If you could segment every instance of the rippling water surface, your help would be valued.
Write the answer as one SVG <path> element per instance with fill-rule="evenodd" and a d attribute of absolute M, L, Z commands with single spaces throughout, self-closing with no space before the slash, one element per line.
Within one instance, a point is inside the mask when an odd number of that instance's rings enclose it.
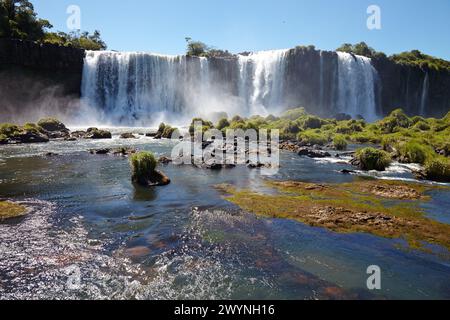
<path fill-rule="evenodd" d="M 450 260 L 447 250 L 431 247 L 429 253 L 409 249 L 404 241 L 386 239 L 364 234 L 338 234 L 289 220 L 258 218 L 227 203 L 213 186 L 222 182 L 258 190 L 263 188 L 263 178 L 258 171 L 240 167 L 218 171 L 208 171 L 186 166 L 167 165 L 160 168 L 173 180 L 169 186 L 155 189 L 134 187 L 130 180 L 130 170 L 127 158 L 108 155 L 90 155 L 87 149 L 124 146 L 131 146 L 169 157 L 173 142 L 152 140 L 143 136 L 135 140 L 119 140 L 116 135 L 128 129 L 114 130 L 114 139 L 101 141 L 53 142 L 46 144 L 7 146 L 0 147 L 0 197 L 22 203 L 31 209 L 31 213 L 22 219 L 0 225 L 0 298 L 55 299 L 178 299 L 313 299 L 450 298 Z M 356 177 L 339 174 L 339 170 L 350 167 L 334 158 L 318 160 L 300 158 L 294 154 L 281 152 L 281 171 L 271 179 L 295 179 L 314 182 L 350 182 Z M 432 201 L 422 204 L 428 216 L 445 223 L 450 223 L 450 192 L 444 189 L 431 192 Z M 382 268 L 382 290 L 376 292 L 368 291 L 366 285 L 366 268 L 374 263 Z M 383 174 L 369 173 L 384 179 L 412 179 L 409 166 L 395 165 Z M 58 155 L 46 156 L 49 151 Z"/>

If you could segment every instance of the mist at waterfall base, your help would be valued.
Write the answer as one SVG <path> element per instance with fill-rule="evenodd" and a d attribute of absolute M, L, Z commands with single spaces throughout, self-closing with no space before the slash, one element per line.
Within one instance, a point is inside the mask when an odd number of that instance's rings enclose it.
<path fill-rule="evenodd" d="M 290 50 L 274 50 L 254 53 L 249 55 L 239 55 L 235 58 L 202 58 L 182 56 L 171 56 L 148 53 L 130 52 L 87 52 L 83 72 L 81 110 L 73 120 L 78 124 L 87 123 L 91 124 L 96 123 L 106 126 L 124 126 L 143 127 L 156 126 L 162 121 L 175 125 L 187 125 L 193 117 L 202 117 L 216 121 L 216 115 L 225 113 L 230 117 L 237 115 L 248 117 L 254 115 L 266 116 L 270 114 L 277 115 L 288 109 L 298 107 L 286 98 L 290 86 L 287 82 L 288 56 Z M 337 73 L 333 89 L 333 105 L 325 108 L 333 110 L 334 114 L 345 113 L 354 117 L 363 116 L 368 122 L 378 119 L 376 96 L 376 83 L 378 75 L 369 58 L 338 52 L 336 56 L 337 62 Z M 320 90 L 315 94 L 320 95 L 318 106 L 304 106 L 311 110 L 324 110 L 324 84 L 320 83 Z M 321 65 L 317 70 L 322 83 L 325 70 Z M 309 81 L 300 74 L 298 78 L 302 81 Z"/>

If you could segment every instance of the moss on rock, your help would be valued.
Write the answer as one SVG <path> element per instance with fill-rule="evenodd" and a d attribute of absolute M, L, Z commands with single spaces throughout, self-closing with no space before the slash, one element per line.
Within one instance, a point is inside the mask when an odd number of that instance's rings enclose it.
<path fill-rule="evenodd" d="M 15 218 L 21 217 L 27 214 L 28 212 L 27 208 L 19 204 L 8 201 L 0 201 L 0 222 L 10 219 Z"/>

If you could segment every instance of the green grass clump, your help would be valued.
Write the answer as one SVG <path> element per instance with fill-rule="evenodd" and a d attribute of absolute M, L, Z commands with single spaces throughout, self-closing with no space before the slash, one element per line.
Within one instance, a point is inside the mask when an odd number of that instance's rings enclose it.
<path fill-rule="evenodd" d="M 303 143 L 311 145 L 322 145 L 322 146 L 328 143 L 329 142 L 329 138 L 326 134 L 312 130 L 308 130 L 308 131 L 301 132 L 299 133 L 297 138 Z"/>
<path fill-rule="evenodd" d="M 404 162 L 413 163 L 424 164 L 427 160 L 432 158 L 436 154 L 432 148 L 417 141 L 412 140 L 403 144 L 398 147 L 398 151 L 402 161 Z"/>
<path fill-rule="evenodd" d="M 195 126 L 197 123 L 201 123 L 201 128 L 203 133 L 215 127 L 211 121 L 204 120 L 201 118 L 194 118 L 191 123 L 191 124 L 189 128 L 189 133 L 192 135 L 194 135 L 196 127 Z"/>
<path fill-rule="evenodd" d="M 302 107 L 300 108 L 298 108 L 285 111 L 281 116 L 282 119 L 292 120 L 293 121 L 298 119 L 307 115 L 307 114 L 304 108 Z"/>
<path fill-rule="evenodd" d="M 300 120 L 301 125 L 304 130 L 311 129 L 320 129 L 325 123 L 325 121 L 320 118 L 316 116 L 313 116 L 309 115 Z"/>
<path fill-rule="evenodd" d="M 357 150 L 355 157 L 359 161 L 361 170 L 372 170 L 383 171 L 390 165 L 392 161 L 391 156 L 387 152 L 373 148 L 365 148 Z"/>
<path fill-rule="evenodd" d="M 132 170 L 132 181 L 140 183 L 145 183 L 151 175 L 155 170 L 157 165 L 157 161 L 153 153 L 144 151 L 131 155 L 130 159 L 130 163 Z"/>
<path fill-rule="evenodd" d="M 429 160 L 425 165 L 424 172 L 427 179 L 436 181 L 445 182 L 450 182 L 450 160 L 449 158 L 438 156 L 440 157 L 435 157 Z"/>
<path fill-rule="evenodd" d="M 227 118 L 223 118 L 219 120 L 216 126 L 216 127 L 218 130 L 222 130 L 230 126 L 230 124 Z"/>
<path fill-rule="evenodd" d="M 340 135 L 336 135 L 333 140 L 333 145 L 336 150 L 342 151 L 347 149 L 348 145 L 347 141 L 344 136 Z"/>
<path fill-rule="evenodd" d="M 382 129 L 384 133 L 393 133 L 398 132 L 400 128 L 409 128 L 412 124 L 412 122 L 410 118 L 406 115 L 402 109 L 398 109 L 393 111 L 390 115 L 379 122 L 379 125 L 381 129 Z"/>
<path fill-rule="evenodd" d="M 20 131 L 20 127 L 14 124 L 6 123 L 4 123 L 0 125 L 0 134 L 1 134 L 7 137 L 11 137 L 17 135 Z"/>

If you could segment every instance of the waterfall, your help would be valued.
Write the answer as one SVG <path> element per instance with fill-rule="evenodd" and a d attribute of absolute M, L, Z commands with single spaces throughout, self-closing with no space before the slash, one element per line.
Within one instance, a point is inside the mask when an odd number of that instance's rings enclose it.
<path fill-rule="evenodd" d="M 371 59 L 342 52 L 337 52 L 338 56 L 338 87 L 336 105 L 336 111 L 348 114 L 354 117 L 360 115 L 369 121 L 377 120 L 376 107 L 375 82 L 377 72 L 371 63 Z"/>
<path fill-rule="evenodd" d="M 252 114 L 267 115 L 267 112 L 281 110 L 283 106 L 283 96 L 285 73 L 285 58 L 288 50 L 275 50 L 273 51 L 265 51 L 252 54 L 245 56 L 240 55 L 238 60 L 240 73 L 239 80 L 239 96 L 244 101 L 247 106 L 247 113 Z"/>
<path fill-rule="evenodd" d="M 174 121 L 220 111 L 231 112 L 230 116 L 237 114 L 245 116 L 256 114 L 264 115 L 273 110 L 279 110 L 283 107 L 284 59 L 287 50 L 279 50 L 256 53 L 246 56 L 240 55 L 233 63 L 238 64 L 238 74 L 234 77 L 239 85 L 237 95 L 212 79 L 211 61 L 205 58 L 188 58 L 184 56 L 169 56 L 145 53 L 88 52 L 85 59 L 83 72 L 82 95 L 84 103 L 100 110 L 101 117 L 100 121 L 116 125 L 147 125 L 163 119 Z"/>
<path fill-rule="evenodd" d="M 423 83 L 422 88 L 421 101 L 420 105 L 420 109 L 419 114 L 422 116 L 426 116 L 427 113 L 426 110 L 428 96 L 429 84 L 429 76 L 428 72 L 426 72 Z"/>
<path fill-rule="evenodd" d="M 337 67 L 329 70 L 338 74 L 335 82 L 331 83 L 330 92 L 325 92 L 324 84 L 325 80 L 324 56 L 320 52 L 320 64 L 317 68 L 318 78 L 311 75 L 298 77 L 289 69 L 291 56 L 288 50 L 274 50 L 236 56 L 228 59 L 213 59 L 134 52 L 88 51 L 85 57 L 82 84 L 82 97 L 83 105 L 94 110 L 98 122 L 107 125 L 145 126 L 156 125 L 161 121 L 166 121 L 175 125 L 185 124 L 194 116 L 207 117 L 218 112 L 225 112 L 231 117 L 238 114 L 242 116 L 278 114 L 289 107 L 297 106 L 296 101 L 302 100 L 302 93 L 307 87 L 317 88 L 317 84 L 310 79 L 319 79 L 319 106 L 304 106 L 330 110 L 335 107 L 335 113 L 343 112 L 353 116 L 362 115 L 368 120 L 376 119 L 375 85 L 376 73 L 370 59 L 339 52 Z M 325 102 L 335 98 L 334 106 L 327 106 Z M 308 65 L 307 70 L 314 72 L 314 65 Z"/>

